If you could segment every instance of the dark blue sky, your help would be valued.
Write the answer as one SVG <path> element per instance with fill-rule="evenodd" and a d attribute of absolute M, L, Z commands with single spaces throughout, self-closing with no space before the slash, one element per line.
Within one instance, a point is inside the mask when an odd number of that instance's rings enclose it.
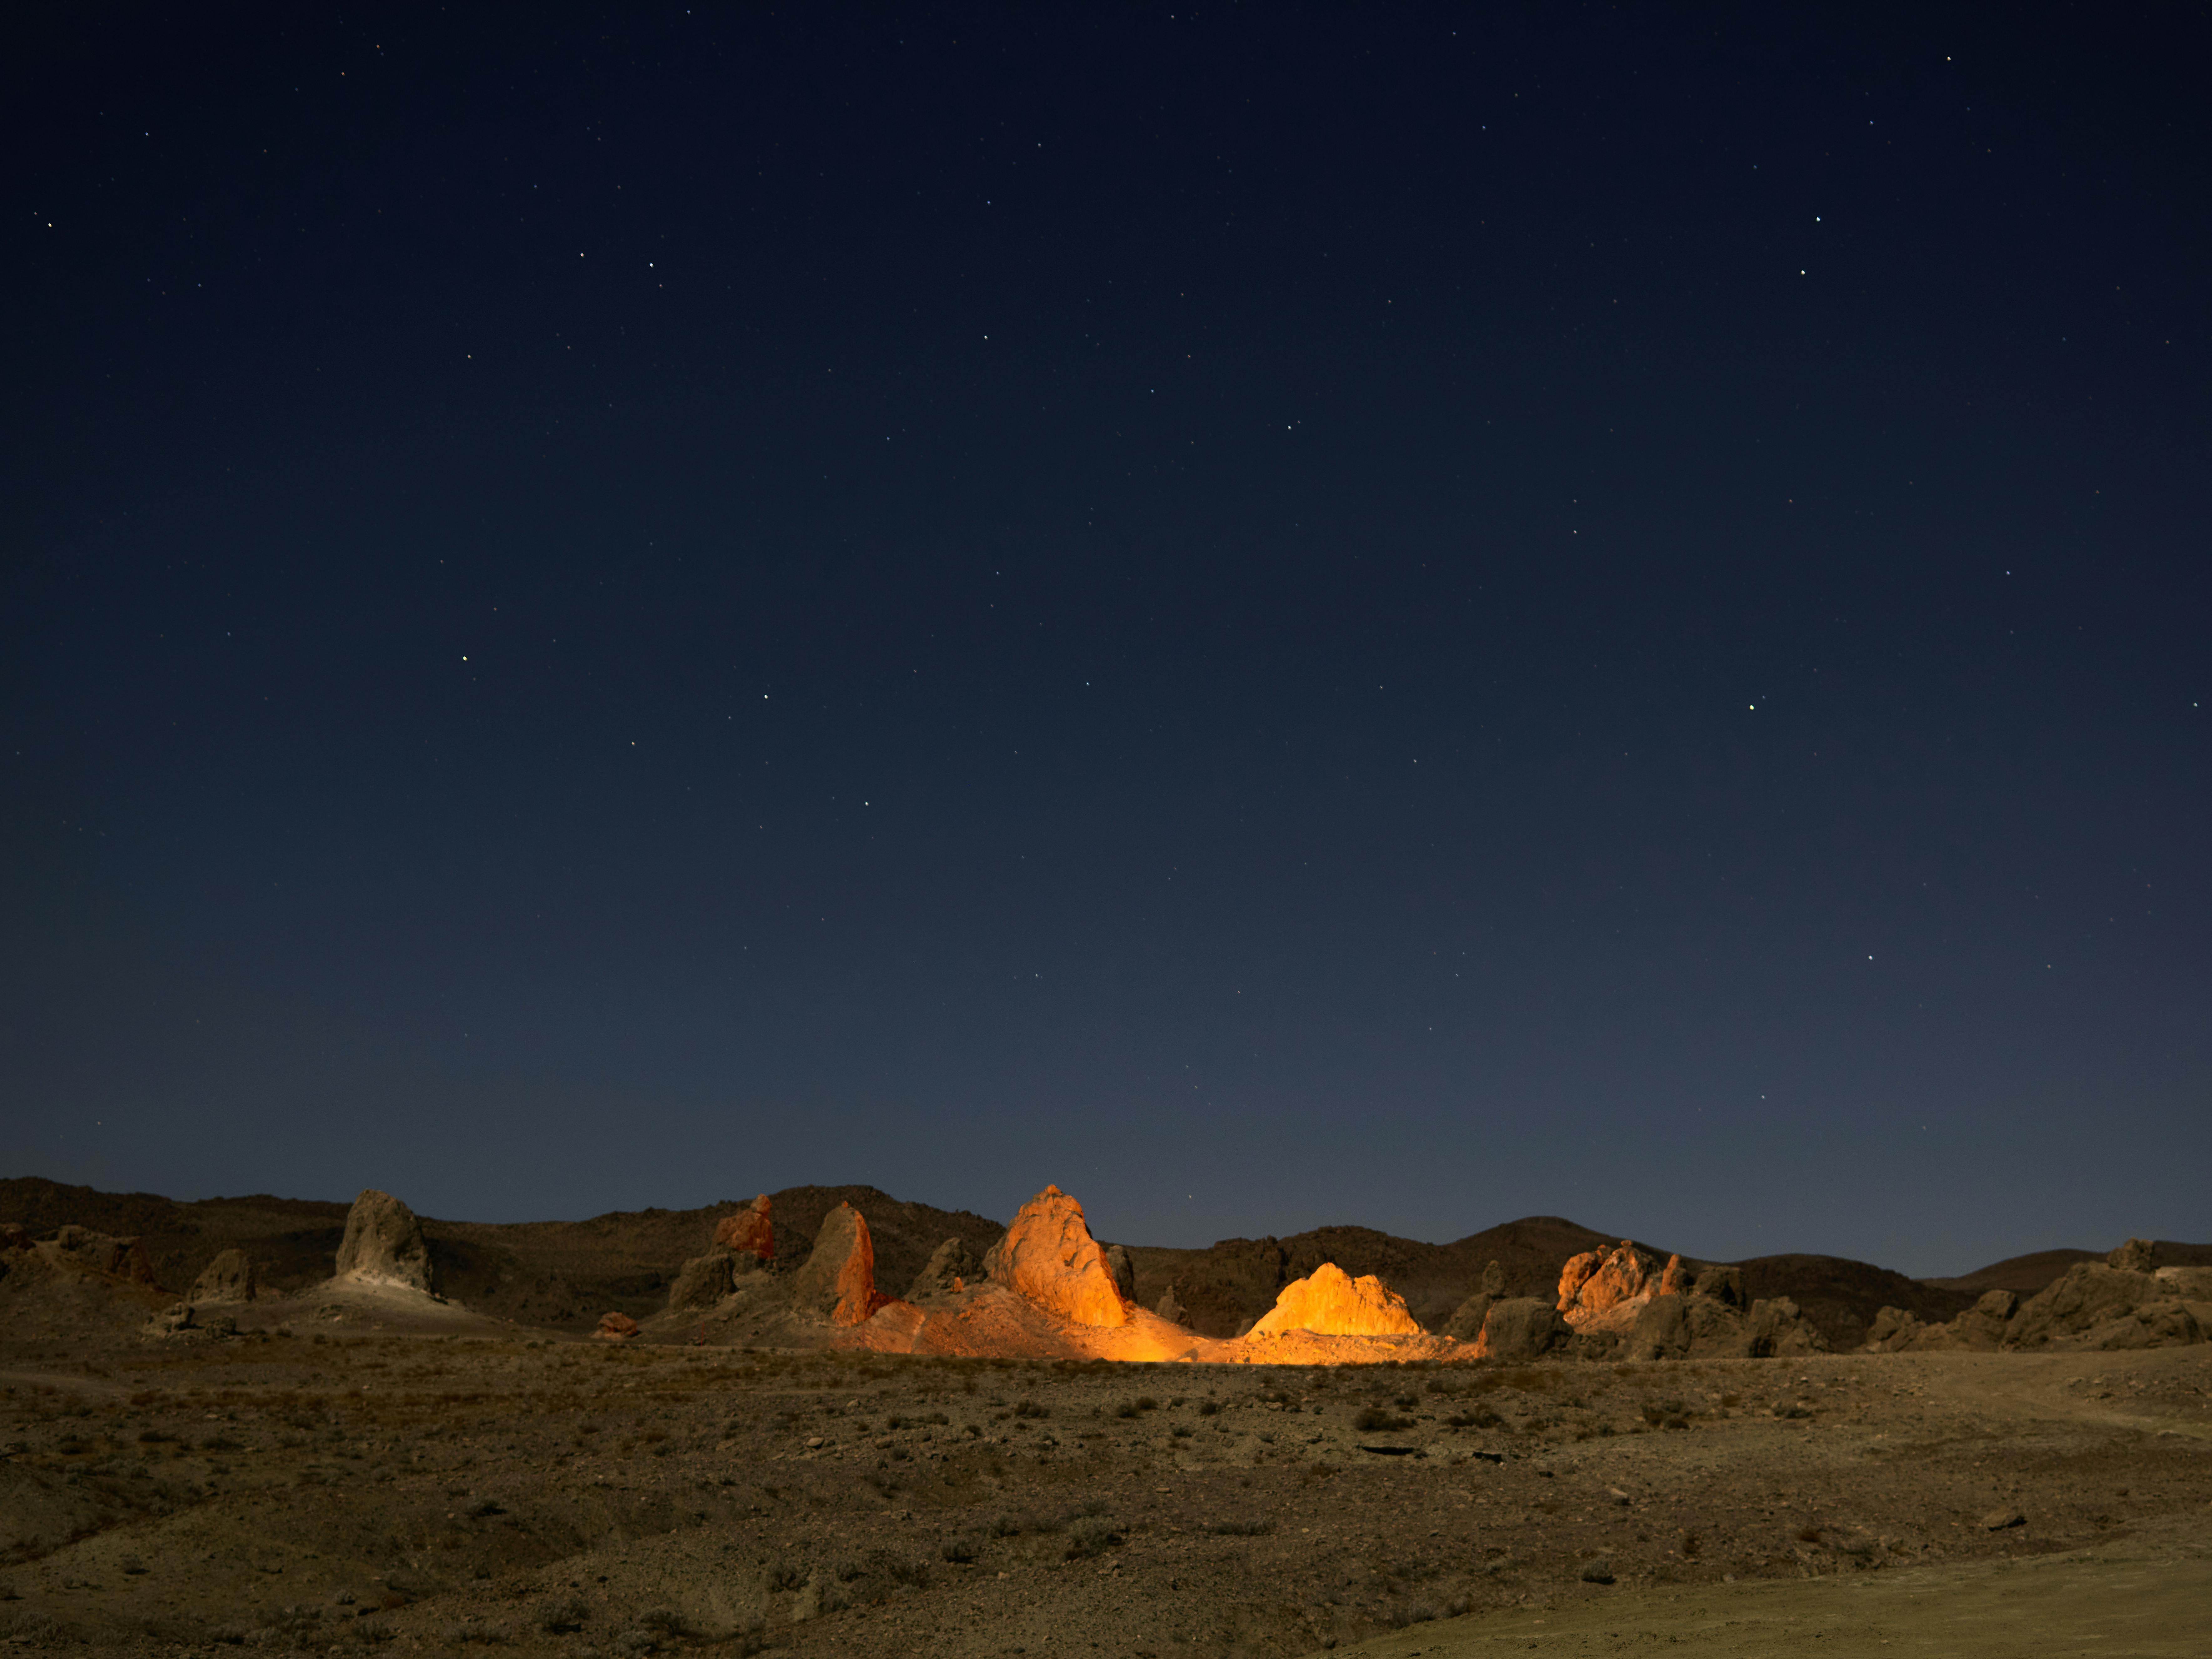
<path fill-rule="evenodd" d="M 0 489 L 0 1164 L 112 1188 L 337 1197 L 380 1184 L 430 1213 L 500 1220 L 696 1202 L 818 1180 L 1002 1214 L 1049 1180 L 1081 1195 L 1104 1236 L 1163 1244 L 1352 1221 L 1437 1239 L 1544 1211 L 1710 1256 L 1822 1249 L 1932 1274 L 2041 1246 L 2212 1235 L 2208 948 L 2206 125 L 2203 8 L 1987 12 L 1218 6 L 940 9 L 931 22 L 848 9 L 405 13 L 71 9 L 33 26 L 8 70 Z"/>

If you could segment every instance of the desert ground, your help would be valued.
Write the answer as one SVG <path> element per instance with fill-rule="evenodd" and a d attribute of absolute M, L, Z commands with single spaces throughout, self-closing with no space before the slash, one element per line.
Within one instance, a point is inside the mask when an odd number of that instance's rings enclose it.
<path fill-rule="evenodd" d="M 652 1316 L 622 1340 L 488 1313 L 414 1287 L 339 1275 L 199 1307 L 196 1323 L 117 1252 L 23 1243 L 0 1289 L 0 1645 L 94 1655 L 308 1652 L 1040 1656 L 1617 1654 L 1650 1644 L 1716 1655 L 2203 1655 L 2212 1592 L 2212 1345 L 1796 1353 L 1615 1360 L 1581 1337 L 1528 1364 L 1439 1337 L 1194 1340 L 1182 1363 L 889 1351 L 866 1345 L 878 1322 L 927 1323 L 910 1304 L 872 1294 L 854 1323 L 772 1324 L 770 1344 L 746 1340 L 747 1284 L 805 1285 L 759 1267 L 718 1304 L 729 1317 Z"/>

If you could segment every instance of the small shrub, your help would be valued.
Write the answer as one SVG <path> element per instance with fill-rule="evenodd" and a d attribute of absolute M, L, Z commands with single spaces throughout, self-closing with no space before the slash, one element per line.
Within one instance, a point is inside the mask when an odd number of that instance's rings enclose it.
<path fill-rule="evenodd" d="M 969 1565 L 975 1562 L 979 1553 L 975 1541 L 963 1537 L 957 1537 L 945 1541 L 940 1549 L 940 1555 L 945 1562 L 956 1565 Z"/>
<path fill-rule="evenodd" d="M 1476 1428 L 1489 1429 L 1503 1426 L 1504 1420 L 1496 1412 L 1486 1407 L 1479 1407 L 1473 1410 L 1454 1413 L 1445 1419 L 1447 1426 L 1456 1428 Z"/>
<path fill-rule="evenodd" d="M 1012 1414 L 1017 1418 L 1030 1419 L 1042 1419 L 1051 1415 L 1049 1408 L 1040 1405 L 1030 1399 L 1024 1399 L 1015 1406 Z"/>
<path fill-rule="evenodd" d="M 550 1634 L 558 1635 L 570 1633 L 581 1629 L 590 1615 L 590 1605 L 581 1595 L 572 1595 L 543 1603 L 537 1608 L 534 1616 L 538 1629 Z"/>
<path fill-rule="evenodd" d="M 1098 1516 L 1087 1516 L 1073 1523 L 1064 1553 L 1064 1559 L 1073 1560 L 1093 1558 L 1122 1540 L 1121 1532 L 1109 1521 Z"/>
<path fill-rule="evenodd" d="M 1209 1534 L 1224 1536 L 1255 1536 L 1269 1534 L 1275 1531 L 1276 1524 L 1273 1519 L 1260 1517 L 1241 1517 L 1203 1523 L 1201 1530 Z"/>
<path fill-rule="evenodd" d="M 1150 1395 L 1139 1395 L 1133 1403 L 1136 1409 L 1140 1412 L 1154 1411 L 1158 1408 L 1158 1401 Z"/>
<path fill-rule="evenodd" d="M 1359 1412 L 1354 1420 L 1355 1427 L 1362 1431 L 1390 1431 L 1413 1427 L 1412 1420 L 1371 1405 Z"/>
<path fill-rule="evenodd" d="M 1208 1400 L 1200 1403 L 1198 1407 L 1198 1413 L 1203 1417 L 1212 1417 L 1218 1413 L 1220 1408 L 1218 1401 Z"/>

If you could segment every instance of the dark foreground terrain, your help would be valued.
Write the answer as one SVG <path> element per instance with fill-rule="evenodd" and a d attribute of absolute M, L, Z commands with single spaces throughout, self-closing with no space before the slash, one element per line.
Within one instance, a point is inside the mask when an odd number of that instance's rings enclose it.
<path fill-rule="evenodd" d="M 1649 1365 L 1207 1367 L 779 1354 L 526 1337 L 371 1334 L 301 1327 L 220 1340 L 21 1342 L 0 1350 L 0 1643 L 74 1652 L 529 1652 L 1194 1656 L 1305 1654 L 1378 1638 L 1389 1654 L 1621 1650 L 1630 1626 L 1714 1653 L 1789 1652 L 1819 1629 L 1822 1653 L 1867 1650 L 1986 1604 L 1992 1623 L 1928 1651 L 2029 1653 L 2058 1626 L 2016 1617 L 2042 1584 L 2056 1619 L 2106 1619 L 2097 1653 L 2185 1653 L 2202 1635 L 2203 1543 L 2212 1534 L 2212 1346 L 2106 1353 L 1846 1355 Z M 1887 1600 L 1820 1602 L 1834 1582 L 1881 1586 Z M 2067 1576 L 2105 1571 L 2106 1603 Z"/>

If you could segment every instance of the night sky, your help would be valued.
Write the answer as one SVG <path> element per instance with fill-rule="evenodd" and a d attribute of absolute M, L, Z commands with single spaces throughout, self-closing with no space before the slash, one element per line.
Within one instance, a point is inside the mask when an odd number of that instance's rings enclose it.
<path fill-rule="evenodd" d="M 424 1213 L 498 1221 L 701 1203 L 811 1181 L 1004 1214 L 1049 1181 L 1079 1194 L 1102 1237 L 1164 1245 L 1351 1222 L 1437 1240 L 1545 1212 L 1711 1258 L 1817 1249 L 1937 1274 L 2045 1246 L 2212 1237 L 2212 990 L 2208 653 L 2209 141 L 2204 9 L 1940 9 L 1232 5 L 748 8 L 40 9 L 5 49 L 0 554 L 0 1171 L 196 1196 L 395 1190 Z"/>

